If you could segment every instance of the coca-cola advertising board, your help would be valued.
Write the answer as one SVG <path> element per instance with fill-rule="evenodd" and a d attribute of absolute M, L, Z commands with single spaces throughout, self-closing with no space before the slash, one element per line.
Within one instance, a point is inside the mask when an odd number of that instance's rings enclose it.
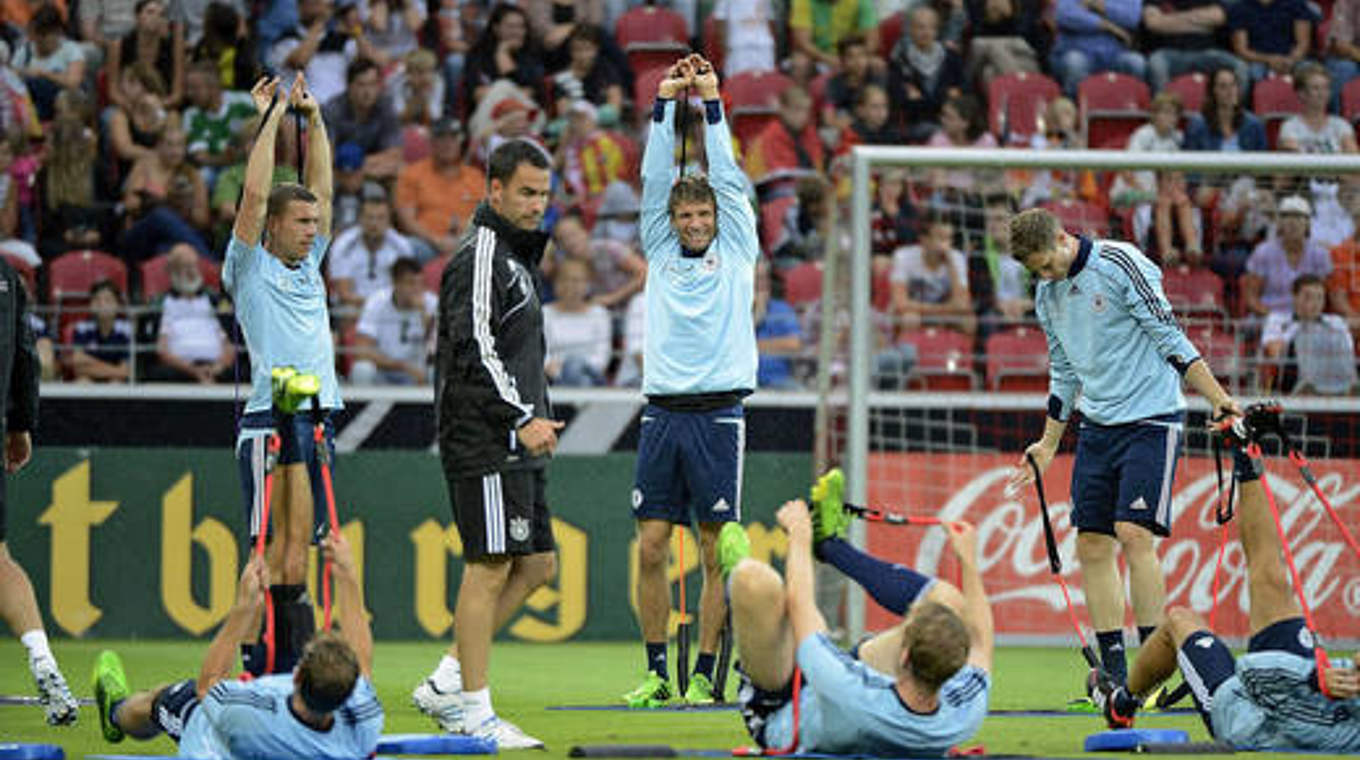
<path fill-rule="evenodd" d="M 1016 455 L 974 454 L 883 453 L 870 456 L 870 505 L 915 514 L 934 514 L 945 520 L 967 520 L 977 526 L 981 571 L 992 605 L 998 634 L 1016 639 L 1057 640 L 1073 637 L 1060 588 L 1050 571 L 1038 501 L 1033 486 L 1008 495 L 1005 486 L 1017 462 Z M 1174 484 L 1171 536 L 1161 541 L 1158 550 L 1166 576 L 1168 604 L 1188 606 L 1213 620 L 1217 630 L 1228 637 L 1248 635 L 1246 569 L 1235 522 L 1230 525 L 1221 568 L 1217 568 L 1221 532 L 1214 518 L 1218 482 L 1212 458 L 1182 458 Z M 1268 458 L 1268 476 L 1303 587 L 1325 643 L 1353 645 L 1360 640 L 1360 561 L 1294 466 L 1285 458 Z M 942 529 L 871 524 L 868 542 L 872 554 L 956 582 L 958 568 Z M 1075 553 L 1076 532 L 1070 524 L 1070 483 L 1073 457 L 1061 454 L 1043 477 L 1066 580 L 1080 621 L 1089 626 Z M 1312 461 L 1320 487 L 1353 536 L 1360 536 L 1360 460 Z M 871 630 L 889 626 L 896 618 L 870 601 L 867 621 Z M 1218 582 L 1217 610 L 1213 610 L 1214 583 Z M 1225 478 L 1232 461 L 1224 459 Z"/>

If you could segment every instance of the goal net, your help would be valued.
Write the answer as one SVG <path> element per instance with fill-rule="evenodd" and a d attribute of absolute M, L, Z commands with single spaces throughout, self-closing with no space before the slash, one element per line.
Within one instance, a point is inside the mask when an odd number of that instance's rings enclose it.
<path fill-rule="evenodd" d="M 846 327 L 821 331 L 817 460 L 846 469 L 847 501 L 905 513 L 969 520 L 978 526 L 982 569 L 1002 642 L 1063 643 L 1075 641 L 1048 558 L 1034 489 L 1007 494 L 1005 483 L 1025 447 L 1042 433 L 1046 403 L 1048 349 L 1028 303 L 1033 285 L 1006 253 L 1005 221 L 1014 211 L 1041 205 L 1055 212 L 1069 232 L 1134 242 L 1158 264 L 1177 319 L 1225 386 L 1239 399 L 1282 398 L 1289 430 L 1318 475 L 1320 486 L 1353 534 L 1360 522 L 1360 411 L 1350 330 L 1360 326 L 1336 317 L 1267 317 L 1260 307 L 1294 315 L 1291 281 L 1350 239 L 1360 211 L 1360 157 L 1324 155 L 949 149 L 861 146 L 850 156 L 851 213 L 821 267 L 826 274 L 817 308 Z M 1233 639 L 1248 634 L 1245 562 L 1233 526 L 1218 570 L 1219 531 L 1214 519 L 1218 478 L 1205 429 L 1208 406 L 1187 388 L 1186 442 L 1174 482 L 1172 536 L 1159 544 L 1170 603 L 1214 615 L 1217 628 Z M 1272 451 L 1267 467 L 1307 597 L 1328 645 L 1360 642 L 1360 562 L 1290 461 Z M 875 554 L 951 580 L 958 575 L 943 530 L 859 523 L 851 537 Z M 1069 514 L 1074 425 L 1070 425 L 1061 453 L 1043 478 L 1066 577 L 1080 619 L 1087 622 Z M 892 617 L 848 583 L 837 606 L 851 636 L 887 626 Z M 1350 282 L 1323 277 L 1322 297 L 1352 294 L 1360 302 L 1359 270 Z M 1269 266 L 1269 248 L 1302 249 L 1306 263 Z"/>

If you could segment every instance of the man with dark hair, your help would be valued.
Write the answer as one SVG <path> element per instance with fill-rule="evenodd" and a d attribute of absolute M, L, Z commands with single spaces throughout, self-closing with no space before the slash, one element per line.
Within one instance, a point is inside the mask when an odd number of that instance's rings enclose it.
<path fill-rule="evenodd" d="M 356 327 L 355 344 L 355 360 L 350 375 L 351 382 L 362 385 L 384 384 L 423 385 L 428 383 L 431 337 L 438 306 L 438 298 L 426 289 L 420 264 L 413 257 L 400 257 L 390 267 L 390 287 L 375 291 L 365 302 Z"/>
<path fill-rule="evenodd" d="M 332 533 L 323 540 L 322 549 L 333 564 L 338 632 L 321 633 L 308 643 L 295 670 L 244 681 L 229 678 L 239 640 L 254 633 L 263 613 L 263 593 L 269 581 L 267 563 L 253 555 L 239 582 L 236 601 L 207 651 L 198 677 L 135 693 L 130 692 L 120 658 L 110 649 L 99 653 L 92 682 L 104 739 L 117 743 L 127 736 L 146 741 L 163 732 L 178 744 L 181 756 L 213 760 L 246 757 L 371 757 L 375 752 L 385 718 L 372 681 L 372 636 L 352 552 L 342 533 Z"/>
<path fill-rule="evenodd" d="M 1316 661 L 1314 632 L 1309 629 L 1290 582 L 1282 553 L 1281 535 L 1268 508 L 1261 461 L 1246 455 L 1240 447 L 1279 426 L 1279 421 L 1249 410 L 1245 424 L 1235 427 L 1239 440 L 1234 452 L 1234 477 L 1238 490 L 1237 522 L 1246 566 L 1250 636 L 1247 653 L 1237 659 L 1201 616 L 1187 608 L 1174 607 L 1140 651 L 1125 687 L 1111 682 L 1100 683 L 1095 695 L 1111 728 L 1130 727 L 1143 697 L 1180 670 L 1189 686 L 1200 715 L 1213 738 L 1243 749 L 1274 751 L 1304 750 L 1343 753 L 1360 751 L 1360 675 L 1356 659 L 1336 658 L 1319 674 Z"/>
<path fill-rule="evenodd" d="M 346 71 L 346 90 L 325 103 L 323 109 L 324 120 L 333 132 L 335 146 L 353 142 L 364 152 L 363 172 L 366 177 L 394 178 L 401 166 L 401 128 L 390 98 L 383 95 L 383 81 L 380 69 L 373 60 L 361 57 L 351 62 Z"/>
<path fill-rule="evenodd" d="M 36 425 L 39 399 L 40 362 L 30 324 L 29 295 L 21 277 L 8 262 L 0 262 L 0 289 L 6 292 L 0 325 L 4 351 L 0 355 L 0 397 L 6 401 L 6 413 L 0 420 L 0 437 L 4 440 L 3 459 L 5 474 L 15 474 L 29 462 L 32 450 L 31 432 Z M 27 650 L 29 665 L 49 725 L 73 724 L 77 719 L 78 705 L 68 687 L 49 644 L 32 584 L 26 572 L 11 555 L 6 540 L 6 510 L 9 501 L 4 474 L 0 474 L 0 617 Z"/>
<path fill-rule="evenodd" d="M 314 627 L 313 612 L 305 591 L 307 552 L 316 528 L 323 522 L 325 497 L 313 434 L 314 420 L 305 415 L 275 414 L 272 374 L 275 368 L 290 367 L 320 384 L 313 403 L 325 427 L 325 445 L 332 448 L 330 412 L 341 408 L 322 266 L 331 231 L 332 175 L 330 146 L 318 104 L 302 76 L 297 76 L 287 96 L 274 97 L 279 80 L 263 77 L 251 91 L 264 124 L 252 148 L 222 275 L 225 291 L 231 296 L 250 357 L 252 389 L 240 422 L 236 451 L 250 535 L 253 539 L 261 529 L 271 534 L 270 562 L 277 637 L 276 673 L 290 670 Z M 303 113 L 307 121 L 306 186 L 287 183 L 272 187 L 276 138 L 289 104 Z M 271 507 L 273 526 L 261 525 L 268 439 L 277 430 L 281 440 Z M 248 669 L 257 673 L 263 668 L 260 646 L 246 652 Z"/>
<path fill-rule="evenodd" d="M 1134 246 L 1113 240 L 1096 240 L 1069 235 L 1049 211 L 1032 208 L 1013 217 L 1009 226 L 1011 253 L 1038 281 L 1034 300 L 1037 319 L 1047 335 L 1050 357 L 1050 393 L 1043 437 L 1027 448 L 1010 482 L 1013 487 L 1033 481 L 1032 463 L 1042 473 L 1054 459 L 1074 406 L 1083 414 L 1071 482 L 1072 522 L 1078 531 L 1077 546 L 1086 601 L 1094 625 L 1104 671 L 1114 682 L 1123 683 L 1127 672 L 1123 636 L 1125 601 L 1117 554 L 1122 551 L 1127 562 L 1129 595 L 1142 642 L 1164 621 L 1165 583 L 1156 541 L 1169 534 L 1172 514 L 1171 487 L 1181 446 L 1186 403 L 1180 387 L 1186 382 L 1208 400 L 1214 420 L 1242 413 L 1237 404 L 1213 376 L 1211 369 L 1178 325 L 1161 286 L 1161 271 Z"/>
<path fill-rule="evenodd" d="M 434 671 L 413 691 L 414 704 L 446 730 L 493 739 L 504 749 L 541 748 L 544 744 L 496 715 L 491 703 L 488 670 L 493 635 L 534 591 L 556 573 L 556 552 L 546 494 L 545 468 L 563 424 L 552 420 L 546 391 L 543 316 L 533 280 L 549 236 L 539 230 L 550 193 L 550 158 L 538 145 L 527 140 L 510 140 L 497 147 L 488 160 L 488 195 L 473 215 L 471 232 L 445 268 L 440 289 L 435 392 L 438 439 L 454 517 L 463 542 L 464 568 L 454 616 L 454 641 Z"/>
<path fill-rule="evenodd" d="M 642 241 L 648 264 L 646 288 L 646 342 L 643 389 L 649 401 L 643 412 L 632 504 L 638 537 L 637 600 L 648 669 L 642 683 L 623 697 L 631 707 L 655 707 L 671 699 L 666 650 L 668 617 L 671 606 L 667 570 L 673 526 L 697 523 L 704 580 L 700 600 L 698 657 L 684 699 L 692 703 L 711 703 L 715 658 L 726 610 L 716 558 L 717 536 L 724 523 L 741 520 L 740 481 L 745 435 L 742 399 L 757 387 L 757 350 L 753 320 L 755 264 L 760 255 L 754 214 L 745 193 L 745 177 L 733 158 L 730 131 L 721 105 L 717 76 L 710 63 L 696 55 L 677 62 L 660 83 L 643 164 Z M 705 145 L 710 175 L 675 177 L 673 118 L 684 92 L 692 86 L 704 101 Z"/>
<path fill-rule="evenodd" d="M 784 579 L 766 563 L 752 560 L 746 531 L 735 522 L 724 526 L 719 543 L 719 560 L 730 589 L 732 620 L 739 648 L 740 706 L 749 734 L 761 747 L 848 755 L 891 756 L 939 755 L 975 734 L 987 714 L 994 625 L 978 565 L 975 529 L 966 522 L 944 525 L 960 566 L 961 587 L 865 555 L 842 539 L 849 518 L 842 507 L 842 474 L 835 470 L 821 477 L 813 490 L 813 513 L 801 499 L 785 503 L 776 516 L 789 538 Z M 898 625 L 867 640 L 847 654 L 832 643 L 814 599 L 813 552 L 862 584 L 884 607 L 904 617 Z M 795 680 L 801 679 L 797 706 L 793 704 Z"/>

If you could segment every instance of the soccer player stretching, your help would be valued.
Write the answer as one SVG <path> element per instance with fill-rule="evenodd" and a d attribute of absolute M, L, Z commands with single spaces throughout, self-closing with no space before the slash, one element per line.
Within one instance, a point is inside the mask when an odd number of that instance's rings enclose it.
<path fill-rule="evenodd" d="M 714 549 L 722 524 L 740 519 L 740 477 L 745 435 L 742 399 L 756 387 L 757 354 L 752 317 L 755 263 L 760 254 L 753 211 L 745 194 L 745 179 L 733 157 L 731 139 L 713 66 L 697 54 L 677 62 L 660 84 L 643 163 L 642 244 L 648 262 L 643 390 L 648 401 L 642 415 L 632 506 L 637 525 L 639 560 L 637 596 L 648 669 L 643 683 L 623 697 L 631 707 L 657 706 L 671 699 L 666 656 L 667 622 L 671 604 L 666 571 L 673 525 L 697 521 L 704 580 L 700 603 L 699 651 L 685 700 L 691 703 L 711 703 L 714 660 L 726 611 Z M 705 103 L 705 148 L 710 175 L 675 178 L 674 118 L 677 100 L 692 86 Z"/>
<path fill-rule="evenodd" d="M 1028 457 L 1043 471 L 1053 460 L 1074 405 L 1083 415 L 1071 484 L 1072 520 L 1078 531 L 1077 549 L 1086 601 L 1096 632 L 1104 670 L 1117 682 L 1124 682 L 1127 672 L 1122 631 L 1125 606 L 1116 554 L 1121 549 L 1128 565 L 1131 602 L 1141 641 L 1164 619 L 1165 582 L 1156 551 L 1156 540 L 1169 534 L 1173 477 L 1182 442 L 1185 401 L 1180 388 L 1183 379 L 1210 402 L 1215 418 L 1242 413 L 1175 321 L 1160 284 L 1161 271 L 1133 246 L 1122 242 L 1074 237 L 1063 231 L 1054 215 L 1039 208 L 1017 214 L 1010 222 L 1011 254 L 1041 281 L 1036 288 L 1035 311 L 1047 337 L 1050 354 L 1050 394 L 1043 438 L 1029 446 L 1011 482 L 1016 486 L 1033 480 Z"/>

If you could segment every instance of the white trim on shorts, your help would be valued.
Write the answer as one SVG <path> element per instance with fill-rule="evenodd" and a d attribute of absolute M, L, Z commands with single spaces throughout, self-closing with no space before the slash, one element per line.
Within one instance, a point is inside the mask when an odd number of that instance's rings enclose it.
<path fill-rule="evenodd" d="M 271 428 L 242 428 L 238 434 L 237 445 L 238 459 L 242 443 L 250 446 L 249 458 L 252 481 L 252 499 L 249 518 L 249 535 L 252 539 L 258 537 L 262 529 L 262 521 L 264 505 L 264 486 L 266 471 L 268 440 L 275 431 Z"/>
<path fill-rule="evenodd" d="M 1209 691 L 1201 675 L 1196 669 L 1194 663 L 1184 651 L 1184 647 L 1192 644 L 1192 640 L 1187 640 L 1185 644 L 1177 648 L 1176 653 L 1178 666 L 1187 685 L 1188 685 L 1205 714 L 1211 713 L 1213 704 L 1213 695 Z M 1197 640 L 1201 637 L 1207 636 L 1213 639 L 1213 635 L 1205 632 L 1195 633 L 1191 638 Z"/>
<path fill-rule="evenodd" d="M 1164 456 L 1164 470 L 1155 518 L 1158 524 L 1169 529 L 1171 514 L 1171 490 L 1175 472 L 1180 430 L 1179 426 L 1173 427 L 1168 426 L 1165 431 L 1166 437 Z"/>
<path fill-rule="evenodd" d="M 505 513 L 500 472 L 482 475 L 482 492 L 485 527 L 485 553 L 490 554 L 506 554 L 505 527 Z"/>
<path fill-rule="evenodd" d="M 736 521 L 741 522 L 741 499 L 744 470 L 745 428 L 745 417 L 736 418 L 717 418 L 713 421 L 722 424 L 732 424 L 736 426 L 737 434 L 737 466 L 735 478 L 734 508 Z"/>

